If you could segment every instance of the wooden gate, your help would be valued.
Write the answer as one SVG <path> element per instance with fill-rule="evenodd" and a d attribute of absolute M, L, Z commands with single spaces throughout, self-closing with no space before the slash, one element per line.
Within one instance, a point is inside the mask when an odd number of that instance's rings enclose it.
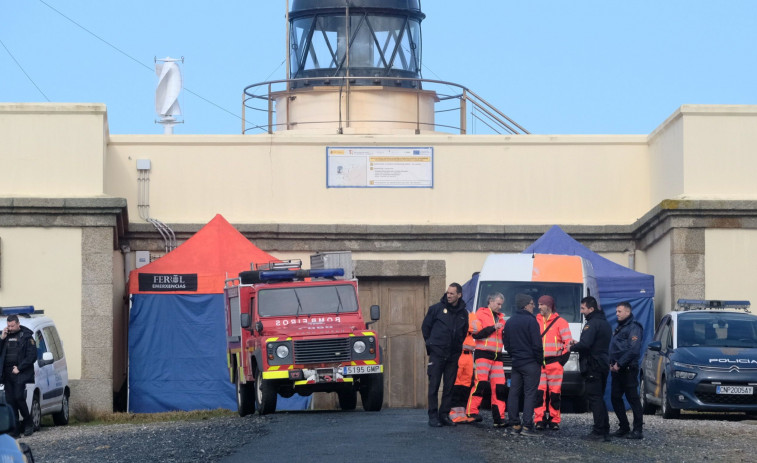
<path fill-rule="evenodd" d="M 384 370 L 384 406 L 395 407 L 426 408 L 427 398 L 426 352 L 421 332 L 421 325 L 428 307 L 428 279 L 420 278 L 415 279 L 361 278 L 359 284 L 359 298 L 365 320 L 370 320 L 370 306 L 375 304 L 381 306 L 381 320 L 372 326 L 378 331 L 383 352 Z"/>

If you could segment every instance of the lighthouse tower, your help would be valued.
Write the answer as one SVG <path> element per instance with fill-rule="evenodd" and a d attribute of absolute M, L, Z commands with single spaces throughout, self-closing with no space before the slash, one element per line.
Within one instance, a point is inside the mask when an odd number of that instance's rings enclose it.
<path fill-rule="evenodd" d="M 421 74 L 421 22 L 426 16 L 421 12 L 419 0 L 293 0 L 289 14 L 289 38 L 288 43 L 289 77 L 286 90 L 271 92 L 270 96 L 275 106 L 275 130 L 300 130 L 331 133 L 387 133 L 432 131 L 434 126 L 434 104 L 437 100 L 436 92 L 422 89 Z"/>

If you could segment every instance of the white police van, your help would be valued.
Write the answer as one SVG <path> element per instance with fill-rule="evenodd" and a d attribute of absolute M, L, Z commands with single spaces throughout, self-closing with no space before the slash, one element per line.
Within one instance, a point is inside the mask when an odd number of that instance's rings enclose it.
<path fill-rule="evenodd" d="M 55 425 L 67 425 L 69 420 L 69 404 L 70 390 L 68 380 L 67 365 L 62 342 L 52 319 L 43 315 L 43 311 L 35 311 L 33 306 L 0 307 L 0 331 L 6 327 L 8 315 L 14 314 L 18 316 L 20 325 L 26 327 L 32 331 L 37 347 L 37 360 L 34 365 L 35 373 L 35 384 L 27 384 L 26 396 L 35 431 L 39 430 L 42 416 L 51 414 Z"/>

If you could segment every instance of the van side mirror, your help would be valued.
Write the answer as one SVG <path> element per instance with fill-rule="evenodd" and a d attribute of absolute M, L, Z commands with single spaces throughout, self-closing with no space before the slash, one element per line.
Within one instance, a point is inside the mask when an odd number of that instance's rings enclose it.
<path fill-rule="evenodd" d="M 257 334 L 262 334 L 263 328 L 264 328 L 263 325 L 261 321 L 257 321 L 255 325 L 255 330 L 259 333 Z"/>
<path fill-rule="evenodd" d="M 39 367 L 42 367 L 53 363 L 54 362 L 54 358 L 52 353 L 50 352 L 44 352 L 42 356 L 42 358 L 37 361 Z"/>
<path fill-rule="evenodd" d="M 242 313 L 240 316 L 240 324 L 242 328 L 250 328 L 251 324 L 251 317 L 249 313 Z"/>
<path fill-rule="evenodd" d="M 653 341 L 648 344 L 648 349 L 654 351 L 660 352 L 662 347 L 661 342 L 659 341 Z"/>

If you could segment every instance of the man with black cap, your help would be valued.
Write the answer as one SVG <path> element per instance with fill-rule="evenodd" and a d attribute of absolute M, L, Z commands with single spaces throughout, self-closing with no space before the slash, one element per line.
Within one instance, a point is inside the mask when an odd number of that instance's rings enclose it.
<path fill-rule="evenodd" d="M 579 362 L 581 375 L 584 379 L 586 397 L 593 415 L 594 422 L 592 431 L 587 437 L 588 439 L 610 441 L 609 434 L 609 419 L 608 412 L 604 399 L 604 392 L 606 387 L 609 370 L 609 348 L 612 332 L 611 328 L 603 312 L 599 307 L 595 298 L 591 296 L 582 298 L 580 312 L 585 316 L 585 323 L 581 333 L 579 342 L 571 341 L 570 350 L 579 352 Z"/>
<path fill-rule="evenodd" d="M 515 298 L 517 310 L 507 322 L 504 329 L 504 345 L 512 360 L 511 385 L 507 406 L 510 424 L 509 433 L 526 437 L 539 436 L 534 430 L 534 408 L 537 400 L 538 388 L 543 358 L 543 348 L 538 324 L 533 313 L 535 305 L 532 297 L 525 294 L 519 293 Z M 522 421 L 519 415 L 521 393 L 523 393 L 523 414 Z"/>
<path fill-rule="evenodd" d="M 422 323 L 422 331 L 429 360 L 427 371 L 428 377 L 428 404 L 429 426 L 435 427 L 456 425 L 449 417 L 451 406 L 453 386 L 456 378 L 459 358 L 462 352 L 463 343 L 467 335 L 469 314 L 466 310 L 466 304 L 462 299 L 462 286 L 452 282 L 438 304 L 431 305 Z M 441 405 L 439 407 L 438 390 L 443 378 L 443 388 Z"/>

